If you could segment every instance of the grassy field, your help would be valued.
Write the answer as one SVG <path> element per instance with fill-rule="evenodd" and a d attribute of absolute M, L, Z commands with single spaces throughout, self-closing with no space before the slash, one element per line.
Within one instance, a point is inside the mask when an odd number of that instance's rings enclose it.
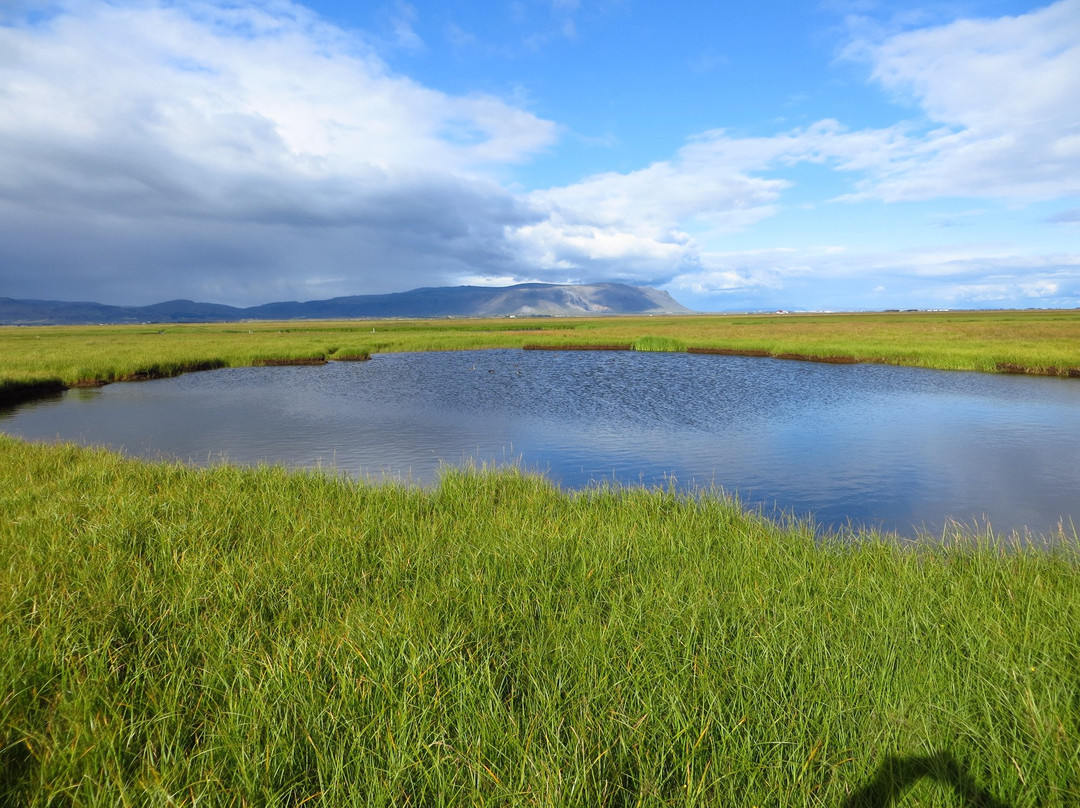
<path fill-rule="evenodd" d="M 246 323 L 155 326 L 0 327 L 0 398 L 12 399 L 66 386 L 170 375 L 191 370 L 252 364 L 270 360 L 332 360 L 380 352 L 596 345 L 655 350 L 716 350 L 995 372 L 1003 370 L 1080 376 L 1080 310 L 817 315 L 724 315 L 669 317 L 559 318 L 419 321 Z"/>
<path fill-rule="evenodd" d="M 416 805 L 629 806 L 1062 806 L 1080 805 L 1080 547 L 1008 551 L 973 537 L 905 548 L 873 539 L 819 544 L 805 527 L 775 525 L 722 498 L 686 499 L 668 491 L 597 490 L 567 494 L 522 473 L 449 471 L 436 489 L 365 485 L 311 472 L 149 464 L 95 450 L 28 444 L 0 438 L 0 805 Z"/>
<path fill-rule="evenodd" d="M 776 525 L 721 497 L 686 498 L 671 492 L 635 490 L 564 493 L 519 472 L 448 471 L 436 489 L 361 484 L 325 474 L 145 463 L 90 449 L 28 444 L 0 437 L 0 805 L 773 806 L 1029 808 L 1080 805 L 1080 543 L 1065 536 L 1054 551 L 1003 547 L 987 537 L 958 535 L 902 547 L 873 535 L 817 540 L 810 525 Z M 1080 311 L 801 316 L 758 316 L 40 328 L 0 328 L 0 400 L 70 386 L 261 362 L 330 360 L 388 351 L 594 345 L 656 351 L 715 350 L 956 368 L 1069 374 L 1080 369 Z"/>

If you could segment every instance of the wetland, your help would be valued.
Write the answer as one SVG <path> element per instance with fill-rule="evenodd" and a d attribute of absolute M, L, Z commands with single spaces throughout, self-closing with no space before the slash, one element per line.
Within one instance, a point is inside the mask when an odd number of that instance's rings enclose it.
<path fill-rule="evenodd" d="M 806 807 L 905 804 L 1072 808 L 1080 802 L 1080 645 L 1080 544 L 1066 526 L 1050 547 L 1002 536 L 1006 524 L 1047 525 L 1071 509 L 1036 497 L 1075 489 L 1080 312 L 1057 311 L 772 317 L 272 324 L 0 329 L 0 402 L 0 482 L 0 805 L 778 805 Z M 897 525 L 939 518 L 905 511 L 905 501 L 938 513 L 989 515 L 997 532 L 957 525 L 910 542 L 872 532 L 818 534 L 805 522 L 776 521 L 726 497 L 690 495 L 693 485 L 716 486 L 762 506 L 826 514 L 835 491 L 883 525 L 882 501 L 898 505 Z M 770 455 L 803 475 L 786 491 L 754 481 Z M 525 347 L 635 346 L 631 352 L 521 351 Z M 994 509 L 1013 498 L 1039 514 L 1002 517 Z M 781 355 L 843 359 L 844 365 L 781 361 Z M 502 468 L 461 468 L 468 459 Z"/>
<path fill-rule="evenodd" d="M 395 478 L 430 486 L 445 465 L 519 465 L 571 490 L 606 483 L 723 491 L 770 515 L 811 516 L 822 529 L 867 528 L 905 535 L 940 534 L 950 521 L 1001 533 L 1070 534 L 1080 514 L 1076 493 L 1080 488 L 1080 383 L 1070 379 L 956 372 L 880 365 L 823 364 L 756 357 L 605 351 L 500 350 L 378 354 L 372 362 L 333 362 L 318 366 L 229 368 L 134 384 L 68 390 L 64 395 L 7 410 L 0 418 L 0 430 L 32 440 L 75 440 L 152 458 L 329 468 L 359 479 Z"/>

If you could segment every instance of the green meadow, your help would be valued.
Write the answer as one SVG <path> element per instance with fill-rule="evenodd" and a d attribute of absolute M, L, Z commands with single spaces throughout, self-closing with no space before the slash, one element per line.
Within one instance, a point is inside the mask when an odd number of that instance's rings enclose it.
<path fill-rule="evenodd" d="M 434 488 L 357 482 L 326 472 L 149 463 L 94 449 L 30 444 L 0 434 L 0 805 L 771 806 L 1027 808 L 1080 805 L 1080 539 L 1065 526 L 1050 550 L 962 527 L 906 544 L 870 533 L 819 536 L 810 524 L 772 522 L 720 494 L 690 497 L 672 491 L 608 488 L 563 493 L 538 477 L 511 470 L 448 469 Z M 1080 311 L 861 315 L 257 324 L 0 329 L 0 389 L 19 396 L 37 389 L 171 374 L 204 367 L 356 357 L 385 351 L 593 345 L 651 350 L 727 350 L 988 371 L 1007 370 L 1067 375 L 1080 366 Z"/>
<path fill-rule="evenodd" d="M 900 805 L 1072 806 L 1080 800 L 1080 562 L 1075 541 L 1050 552 L 1022 549 L 971 534 L 905 547 L 872 536 L 818 541 L 806 525 L 776 525 L 721 497 L 687 499 L 671 492 L 603 489 L 563 494 L 537 478 L 514 472 L 448 471 L 435 489 L 360 484 L 324 474 L 144 463 L 97 450 L 0 440 L 0 540 L 0 744 L 8 805 L 578 805 L 857 806 Z"/>

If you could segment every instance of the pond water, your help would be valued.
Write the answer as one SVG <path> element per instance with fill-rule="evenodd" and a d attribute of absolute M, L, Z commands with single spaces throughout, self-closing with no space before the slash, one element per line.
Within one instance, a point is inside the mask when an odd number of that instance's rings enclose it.
<path fill-rule="evenodd" d="M 161 380 L 68 391 L 56 398 L 0 411 L 0 430 L 34 440 L 61 439 L 106 446 L 139 456 L 180 458 L 192 462 L 270 462 L 305 467 L 332 467 L 356 477 L 398 477 L 429 484 L 445 463 L 517 463 L 570 489 L 600 482 L 722 489 L 769 514 L 812 515 L 824 529 L 864 524 L 911 537 L 923 529 L 938 534 L 952 519 L 970 525 L 990 524 L 998 535 L 1016 530 L 1049 535 L 1080 521 L 1080 383 L 1070 380 L 939 371 L 872 365 L 827 365 L 764 358 L 622 352 L 494 351 L 378 355 L 370 362 L 304 367 L 224 369 Z"/>

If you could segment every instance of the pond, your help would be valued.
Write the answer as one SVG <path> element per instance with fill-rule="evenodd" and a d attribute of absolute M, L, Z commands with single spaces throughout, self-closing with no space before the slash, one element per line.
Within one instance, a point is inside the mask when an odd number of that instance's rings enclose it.
<path fill-rule="evenodd" d="M 377 355 L 371 362 L 333 363 L 324 366 L 224 369 L 153 381 L 68 391 L 59 397 L 0 411 L 0 430 L 34 440 L 69 440 L 111 447 L 137 456 L 178 458 L 192 462 L 280 463 L 300 467 L 331 467 L 359 478 L 395 477 L 430 484 L 444 464 L 518 464 L 570 489 L 601 483 L 720 489 L 769 514 L 812 515 L 821 527 L 873 526 L 905 536 L 941 532 L 951 520 L 1008 533 L 1056 534 L 1080 518 L 1080 384 L 1074 380 L 952 372 L 873 365 L 829 365 L 763 358 L 626 352 L 496 350 L 492 351 Z"/>

